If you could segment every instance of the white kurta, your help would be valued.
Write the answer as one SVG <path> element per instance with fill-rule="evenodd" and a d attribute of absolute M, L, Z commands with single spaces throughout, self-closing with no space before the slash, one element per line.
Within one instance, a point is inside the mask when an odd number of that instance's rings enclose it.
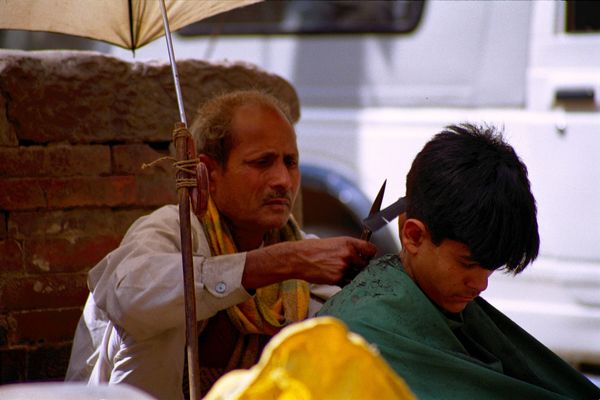
<path fill-rule="evenodd" d="M 177 206 L 169 205 L 137 220 L 129 229 L 119 247 L 110 253 L 89 271 L 88 282 L 90 293 L 76 331 L 66 381 L 83 380 L 92 384 L 103 383 L 127 383 L 137 387 L 160 399 L 174 399 L 181 398 L 185 343 L 185 323 L 183 277 L 180 239 L 179 212 Z M 204 321 L 220 311 L 252 297 L 241 285 L 246 256 L 246 252 L 212 257 L 201 224 L 192 214 L 191 223 L 197 321 Z M 340 288 L 324 285 L 311 285 L 310 316 L 314 315 L 323 302 Z"/>

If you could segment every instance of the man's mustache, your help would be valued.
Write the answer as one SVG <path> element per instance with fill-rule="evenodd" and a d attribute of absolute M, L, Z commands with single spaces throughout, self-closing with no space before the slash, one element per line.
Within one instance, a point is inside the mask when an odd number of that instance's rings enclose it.
<path fill-rule="evenodd" d="M 262 200 L 265 202 L 269 202 L 269 201 L 277 199 L 278 200 L 283 198 L 287 200 L 291 205 L 292 201 L 292 196 L 291 192 L 290 192 L 286 190 L 282 191 L 275 191 L 267 194 L 267 196 Z"/>

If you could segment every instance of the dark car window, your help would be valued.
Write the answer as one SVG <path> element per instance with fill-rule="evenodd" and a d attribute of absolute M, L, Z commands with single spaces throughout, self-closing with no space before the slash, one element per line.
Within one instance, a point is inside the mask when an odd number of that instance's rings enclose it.
<path fill-rule="evenodd" d="M 383 33 L 407 33 L 413 31 L 418 25 L 425 5 L 425 1 L 345 1 L 303 0 L 287 1 L 267 0 L 209 18 L 180 29 L 179 34 L 183 36 L 192 36 L 214 34 L 327 34 Z"/>
<path fill-rule="evenodd" d="M 579 33 L 600 32 L 600 2 L 596 1 L 574 1 L 566 1 L 566 31 L 572 33 Z"/>

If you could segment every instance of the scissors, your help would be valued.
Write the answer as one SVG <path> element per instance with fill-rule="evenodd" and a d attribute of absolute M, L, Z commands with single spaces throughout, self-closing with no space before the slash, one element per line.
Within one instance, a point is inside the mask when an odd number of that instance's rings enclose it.
<path fill-rule="evenodd" d="M 406 197 L 400 197 L 397 201 L 380 211 L 378 209 L 374 212 L 370 212 L 368 217 L 363 220 L 363 235 L 369 235 L 364 237 L 365 241 L 369 239 L 371 233 L 378 230 L 406 211 Z M 368 234 L 364 233 L 368 231 Z"/>
<path fill-rule="evenodd" d="M 375 232 L 393 220 L 406 210 L 406 198 L 402 197 L 392 204 L 382 210 L 380 210 L 385 190 L 387 180 L 385 180 L 372 204 L 371 208 L 367 217 L 362 222 L 363 227 L 360 239 L 369 241 L 373 232 Z M 358 268 L 349 268 L 342 279 L 338 284 L 342 287 L 349 283 L 360 271 Z"/>
<path fill-rule="evenodd" d="M 373 218 L 379 213 L 384 195 L 386 187 L 387 180 L 384 181 L 374 201 L 373 202 L 367 217 L 363 222 L 363 226 L 361 236 L 360 238 L 363 240 L 368 241 L 370 240 L 372 233 L 377 229 L 373 229 L 373 226 L 365 224 L 365 221 L 369 220 L 369 218 Z"/>
<path fill-rule="evenodd" d="M 376 216 L 380 210 L 384 195 L 385 191 L 386 185 L 387 180 L 385 180 L 382 185 L 376 197 L 371 206 L 368 217 L 364 220 Z M 349 267 L 345 272 L 344 275 L 338 284 L 341 288 L 351 282 L 354 277 L 362 270 L 358 268 Z M 374 230 L 370 227 L 365 224 L 363 219 L 363 225 L 362 232 L 360 238 L 362 240 L 369 241 Z"/>

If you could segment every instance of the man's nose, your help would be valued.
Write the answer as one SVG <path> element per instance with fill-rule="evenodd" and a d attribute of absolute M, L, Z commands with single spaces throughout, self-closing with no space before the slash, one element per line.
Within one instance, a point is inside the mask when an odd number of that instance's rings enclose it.
<path fill-rule="evenodd" d="M 287 189 L 291 188 L 292 184 L 292 179 L 291 174 L 287 166 L 284 162 L 278 162 L 274 164 L 271 173 L 271 185 L 276 186 L 282 187 Z"/>

